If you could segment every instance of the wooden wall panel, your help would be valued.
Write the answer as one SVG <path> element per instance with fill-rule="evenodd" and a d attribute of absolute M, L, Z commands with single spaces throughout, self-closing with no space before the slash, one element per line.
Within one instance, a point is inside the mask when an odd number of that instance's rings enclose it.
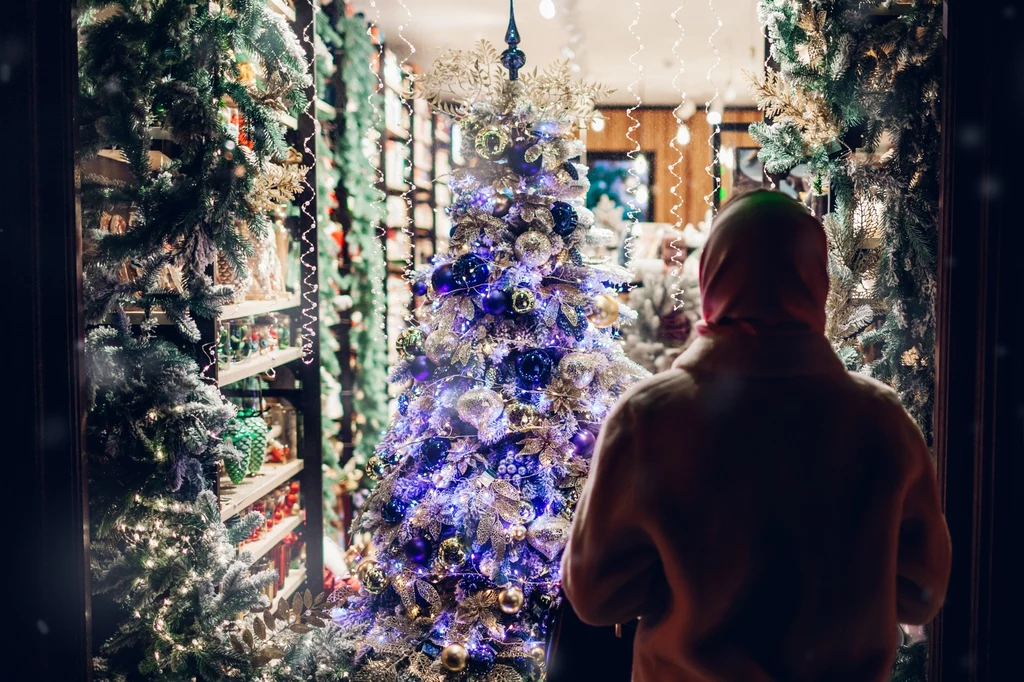
<path fill-rule="evenodd" d="M 690 143 L 682 149 L 682 158 L 675 170 L 681 179 L 677 182 L 668 166 L 679 161 L 679 152 L 670 145 L 677 132 L 678 124 L 671 109 L 639 109 L 634 114 L 641 125 L 633 137 L 639 142 L 642 151 L 653 155 L 653 183 L 651 188 L 655 222 L 677 223 L 672 207 L 679 206 L 679 221 L 681 225 L 702 221 L 709 207 L 712 179 L 709 168 L 712 156 L 711 131 L 703 111 L 699 111 L 687 121 L 691 136 Z M 587 131 L 586 144 L 590 152 L 627 152 L 634 148 L 626 135 L 631 124 L 624 108 L 601 109 L 606 121 L 602 132 Z M 761 112 L 754 110 L 727 110 L 722 118 L 724 123 L 746 123 L 761 120 Z M 745 133 L 730 133 L 732 145 L 756 146 Z M 677 191 L 673 195 L 673 184 Z"/>

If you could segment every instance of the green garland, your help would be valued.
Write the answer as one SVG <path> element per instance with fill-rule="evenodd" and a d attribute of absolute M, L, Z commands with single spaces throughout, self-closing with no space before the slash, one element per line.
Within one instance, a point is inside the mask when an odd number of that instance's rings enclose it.
<path fill-rule="evenodd" d="M 380 206 L 383 200 L 375 182 L 376 172 L 367 159 L 366 142 L 374 126 L 383 123 L 382 100 L 376 93 L 377 79 L 369 66 L 376 50 L 367 33 L 365 18 L 358 15 L 353 17 L 340 16 L 335 27 L 343 42 L 342 78 L 348 104 L 344 113 L 344 133 L 339 143 L 338 165 L 347 194 L 347 206 L 351 224 L 344 238 L 351 257 L 351 270 L 345 281 L 352 300 L 353 326 L 349 336 L 355 356 L 354 430 L 355 442 L 353 458 L 345 465 L 350 487 L 358 504 L 370 482 L 362 473 L 367 461 L 372 455 L 388 422 L 387 353 L 383 333 L 384 318 L 381 304 L 385 299 L 384 278 L 386 266 L 378 232 Z"/>
<path fill-rule="evenodd" d="M 236 616 L 268 605 L 260 590 L 275 577 L 272 572 L 251 576 L 244 556 L 236 560 L 234 546 L 260 522 L 259 514 L 239 519 L 229 531 L 221 522 L 217 499 L 207 488 L 219 460 L 238 461 L 240 456 L 222 436 L 235 409 L 203 378 L 198 364 L 170 342 L 155 337 L 151 319 L 133 334 L 122 311 L 123 306 L 161 307 L 188 341 L 200 338 L 194 316 L 213 317 L 232 294 L 230 288 L 214 286 L 208 270 L 218 252 L 242 275 L 253 246 L 238 224 L 257 237 L 270 226 L 266 215 L 248 200 L 264 164 L 287 151 L 274 109 L 302 107 L 302 89 L 308 81 L 302 51 L 289 27 L 258 0 L 226 0 L 217 13 L 206 0 L 123 0 L 113 5 L 83 0 L 80 85 L 80 156 L 86 164 L 98 149 L 120 149 L 131 179 L 118 183 L 85 173 L 82 183 L 83 220 L 89 241 L 85 264 L 88 322 L 98 325 L 112 312 L 118 319 L 117 327 L 99 326 L 88 333 L 86 352 L 92 408 L 87 422 L 94 588 L 100 607 L 108 597 L 123 616 L 109 634 L 101 631 L 95 677 L 104 680 L 250 680 L 262 675 L 254 658 L 231 643 Z M 252 153 L 237 147 L 218 116 L 221 97 L 230 95 L 245 118 L 244 133 L 253 143 Z M 259 61 L 275 92 L 257 97 L 238 83 L 237 54 Z M 177 148 L 170 165 L 151 171 L 150 154 L 155 130 L 165 131 Z M 100 231 L 102 215 L 114 211 L 128 215 L 128 228 L 120 234 Z M 180 289 L 165 280 L 169 266 L 181 270 Z"/>
<path fill-rule="evenodd" d="M 824 220 L 830 243 L 829 337 L 849 369 L 858 369 L 892 386 L 930 441 L 933 393 L 939 137 L 937 101 L 940 79 L 941 4 L 928 0 L 899 4 L 887 1 L 761 0 L 758 10 L 780 70 L 759 84 L 760 103 L 773 122 L 752 124 L 750 134 L 763 146 L 759 155 L 769 173 L 784 173 L 797 164 L 809 164 L 816 177 L 815 191 L 831 193 L 834 206 Z M 884 142 L 890 146 L 885 154 L 873 154 Z M 867 291 L 862 290 L 864 280 L 875 284 Z"/>

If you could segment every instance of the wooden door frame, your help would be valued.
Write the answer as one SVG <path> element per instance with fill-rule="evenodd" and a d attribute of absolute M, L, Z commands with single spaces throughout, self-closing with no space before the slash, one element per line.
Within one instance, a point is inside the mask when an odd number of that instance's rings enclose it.
<path fill-rule="evenodd" d="M 970 3 L 945 0 L 945 76 L 944 80 L 936 353 L 935 450 L 945 512 L 953 543 L 953 569 L 945 606 L 930 631 L 929 681 L 941 682 L 1009 679 L 1020 674 L 1017 647 L 1022 604 L 1020 578 L 1013 569 L 1024 513 L 1014 494 L 1024 471 L 1021 460 L 1024 441 L 1024 305 L 1024 291 L 1018 271 L 1022 244 L 1022 222 L 1012 214 L 1014 177 L 1010 164 L 1016 146 L 1006 133 L 1016 129 L 1024 103 L 1024 87 L 1018 75 L 1024 66 L 1024 45 L 1019 37 L 1024 10 L 1013 11 L 1013 3 L 985 1 Z"/>

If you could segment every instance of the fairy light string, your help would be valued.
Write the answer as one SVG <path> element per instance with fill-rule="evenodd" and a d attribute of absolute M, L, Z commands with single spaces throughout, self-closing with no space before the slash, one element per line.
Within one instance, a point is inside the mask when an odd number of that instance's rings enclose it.
<path fill-rule="evenodd" d="M 715 61 L 708 69 L 706 79 L 714 89 L 714 94 L 705 104 L 706 115 L 710 117 L 712 104 L 716 102 L 720 95 L 719 89 L 712 76 L 713 71 L 721 64 L 720 50 L 715 43 L 715 37 L 722 30 L 723 22 L 715 6 L 715 0 L 708 0 L 708 6 L 715 19 L 715 27 L 708 38 L 708 42 L 715 57 Z M 714 148 L 714 140 L 721 130 L 721 120 L 711 126 L 711 133 L 708 139 L 709 147 L 713 149 L 711 162 L 706 166 L 705 170 L 712 183 L 712 191 L 704 196 L 704 201 L 714 214 L 715 208 L 714 197 L 719 192 L 720 180 L 713 171 L 714 167 L 720 160 L 720 150 Z"/>
<path fill-rule="evenodd" d="M 412 281 L 415 262 L 415 207 L 412 197 L 417 188 L 415 174 L 415 126 L 416 116 L 412 101 L 413 92 L 411 91 L 399 93 L 400 102 L 409 115 L 408 146 L 409 153 L 403 164 L 403 176 L 406 162 L 408 165 L 409 179 L 402 194 L 402 199 L 406 205 L 406 212 L 401 225 L 401 231 L 408 240 L 408 249 L 405 254 L 405 266 L 402 276 L 407 283 Z M 405 0 L 397 1 L 406 14 L 406 22 L 398 25 L 398 37 L 408 48 L 398 65 L 399 75 L 413 77 L 408 71 L 408 65 L 417 51 L 415 46 L 404 34 L 404 30 L 412 21 L 413 15 Z"/>
<path fill-rule="evenodd" d="M 636 11 L 633 21 L 629 26 L 629 31 L 639 46 L 629 57 L 629 62 L 637 68 L 637 77 L 628 85 L 627 90 L 637 101 L 625 111 L 631 123 L 626 132 L 626 138 L 634 147 L 627 152 L 627 156 L 632 162 L 628 171 L 634 182 L 627 191 L 630 196 L 628 203 L 631 226 L 623 245 L 628 268 L 633 262 L 636 248 L 636 231 L 639 225 L 639 206 L 637 195 L 640 185 L 640 176 L 636 168 L 637 159 L 642 150 L 639 140 L 634 134 L 640 129 L 640 121 L 635 113 L 642 105 L 642 99 L 639 93 L 639 89 L 643 82 L 643 63 L 636 61 L 644 49 L 644 44 L 635 30 L 641 19 L 641 0 L 634 0 Z"/>
<path fill-rule="evenodd" d="M 305 319 L 302 325 L 303 333 L 301 344 L 303 364 L 310 365 L 315 361 L 314 352 L 317 332 L 319 289 L 317 270 L 315 237 L 318 227 L 318 220 L 313 207 L 316 200 L 316 188 L 309 178 L 311 174 L 315 177 L 315 167 L 311 167 L 302 180 L 306 198 L 301 202 L 300 211 L 307 218 L 306 225 L 300 236 L 303 246 L 300 251 L 300 263 L 303 269 L 303 300 L 302 314 Z M 302 139 L 302 149 L 304 157 L 308 159 L 315 159 L 314 141 L 319 137 L 320 124 L 315 113 L 316 90 L 314 86 L 313 91 L 314 96 L 307 99 L 302 113 L 313 121 L 312 130 Z M 301 29 L 300 39 L 308 54 L 308 74 L 314 84 L 316 75 L 315 62 L 315 47 L 312 36 L 313 29 L 319 9 L 319 3 L 313 2 L 309 21 Z"/>
<path fill-rule="evenodd" d="M 383 98 L 385 85 L 380 73 L 384 63 L 384 45 L 379 32 L 381 14 L 376 0 L 370 0 L 370 4 L 375 13 L 374 20 L 367 26 L 367 34 L 377 47 L 377 65 L 371 62 L 367 66 L 377 81 L 376 91 L 367 94 L 367 102 L 373 114 L 373 122 L 372 131 L 367 134 L 371 136 L 376 153 L 377 164 L 370 163 L 377 177 L 373 190 L 378 199 L 372 203 L 376 219 L 376 230 L 377 238 L 374 248 L 379 249 L 382 257 L 372 260 L 370 266 L 371 275 L 382 288 L 380 295 L 374 297 L 373 303 L 378 322 L 375 326 L 380 335 L 377 339 L 386 344 L 387 338 L 386 244 L 386 212 L 385 208 L 386 194 L 383 189 L 385 182 L 382 159 L 385 148 L 381 138 L 386 134 L 384 117 L 380 108 L 374 105 L 374 97 L 378 92 Z M 375 27 L 378 32 L 374 34 Z"/>
<path fill-rule="evenodd" d="M 679 256 L 682 245 L 682 232 L 683 224 L 682 211 L 684 200 L 679 188 L 682 183 L 682 177 L 678 169 L 684 160 L 683 148 L 679 141 L 678 134 L 673 135 L 669 145 L 676 151 L 676 158 L 667 168 L 673 179 L 670 189 L 673 199 L 670 212 L 674 219 L 673 224 L 674 233 L 670 245 L 672 252 L 671 260 L 673 267 L 669 282 L 670 294 L 672 298 L 674 312 L 682 309 L 684 304 L 681 286 L 683 263 Z M 672 80 L 672 86 L 679 95 L 679 103 L 672 112 L 679 126 L 687 125 L 682 117 L 682 111 L 687 99 L 687 94 L 680 81 L 685 72 L 685 62 L 679 52 L 679 48 L 685 37 L 685 29 L 678 17 L 685 7 L 685 0 L 670 15 L 678 29 L 678 35 L 672 46 L 672 54 L 679 64 L 679 68 Z"/>

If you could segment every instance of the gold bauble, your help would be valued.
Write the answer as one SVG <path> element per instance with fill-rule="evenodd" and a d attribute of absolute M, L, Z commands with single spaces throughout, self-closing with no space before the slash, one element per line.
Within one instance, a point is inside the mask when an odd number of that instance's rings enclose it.
<path fill-rule="evenodd" d="M 521 264 L 527 267 L 537 267 L 547 262 L 552 254 L 552 246 L 549 238 L 540 232 L 532 230 L 521 234 L 515 241 L 515 253 Z"/>
<path fill-rule="evenodd" d="M 510 531 L 512 539 L 516 541 L 522 541 L 526 539 L 527 535 L 527 531 L 526 527 L 520 524 L 518 524 L 511 527 Z"/>
<path fill-rule="evenodd" d="M 454 672 L 460 672 L 467 667 L 468 659 L 468 650 L 461 644 L 455 643 L 447 645 L 442 651 L 440 657 L 441 664 L 449 671 Z"/>
<path fill-rule="evenodd" d="M 492 211 L 493 216 L 500 218 L 507 216 L 511 209 L 513 202 L 511 198 L 507 195 L 499 193 L 494 196 L 494 205 Z"/>
<path fill-rule="evenodd" d="M 521 609 L 525 601 L 525 597 L 523 591 L 517 586 L 511 586 L 501 590 L 498 596 L 498 604 L 502 611 L 507 614 L 515 614 Z"/>
<path fill-rule="evenodd" d="M 514 430 L 525 430 L 531 428 L 536 424 L 537 414 L 535 409 L 530 405 L 514 401 L 505 410 L 507 416 L 509 427 Z"/>
<path fill-rule="evenodd" d="M 445 365 L 450 363 L 459 344 L 459 340 L 457 336 L 449 331 L 443 330 L 439 330 L 431 333 L 426 339 L 424 346 L 424 353 L 431 361 L 438 365 Z"/>
<path fill-rule="evenodd" d="M 438 548 L 438 559 L 442 565 L 448 568 L 453 568 L 462 565 L 466 558 L 466 550 L 459 538 L 448 538 L 441 542 Z"/>
<path fill-rule="evenodd" d="M 497 420 L 503 412 L 504 402 L 500 394 L 487 388 L 476 388 L 465 392 L 458 398 L 456 406 L 460 419 L 478 429 Z"/>
<path fill-rule="evenodd" d="M 544 648 L 539 646 L 537 646 L 530 649 L 529 654 L 532 659 L 537 663 L 543 665 L 546 661 L 546 652 Z"/>
<path fill-rule="evenodd" d="M 507 132 L 498 126 L 494 125 L 485 128 L 476 136 L 474 145 L 477 155 L 489 161 L 495 161 L 501 159 L 504 155 L 508 148 L 510 140 Z"/>
<path fill-rule="evenodd" d="M 357 568 L 357 575 L 362 586 L 366 591 L 377 596 L 386 590 L 389 579 L 384 569 L 379 566 L 376 561 L 368 560 Z"/>
<path fill-rule="evenodd" d="M 513 312 L 520 314 L 525 314 L 530 312 L 535 308 L 536 302 L 535 296 L 532 291 L 525 289 L 516 289 L 512 294 L 511 301 Z"/>
<path fill-rule="evenodd" d="M 403 330 L 396 339 L 396 349 L 401 356 L 406 359 L 411 359 L 419 355 L 423 355 L 426 335 L 423 331 L 414 327 Z"/>
<path fill-rule="evenodd" d="M 616 298 L 608 294 L 601 294 L 596 296 L 592 303 L 594 311 L 587 316 L 591 323 L 600 328 L 609 327 L 613 325 L 617 322 L 619 315 L 619 303 Z"/>
<path fill-rule="evenodd" d="M 594 379 L 594 367 L 595 363 L 593 357 L 584 353 L 569 353 L 559 362 L 558 371 L 560 377 L 568 381 L 577 388 L 586 388 Z"/>
<path fill-rule="evenodd" d="M 386 475 L 387 467 L 381 459 L 375 455 L 367 460 L 365 469 L 367 477 L 375 481 L 379 481 Z"/>

